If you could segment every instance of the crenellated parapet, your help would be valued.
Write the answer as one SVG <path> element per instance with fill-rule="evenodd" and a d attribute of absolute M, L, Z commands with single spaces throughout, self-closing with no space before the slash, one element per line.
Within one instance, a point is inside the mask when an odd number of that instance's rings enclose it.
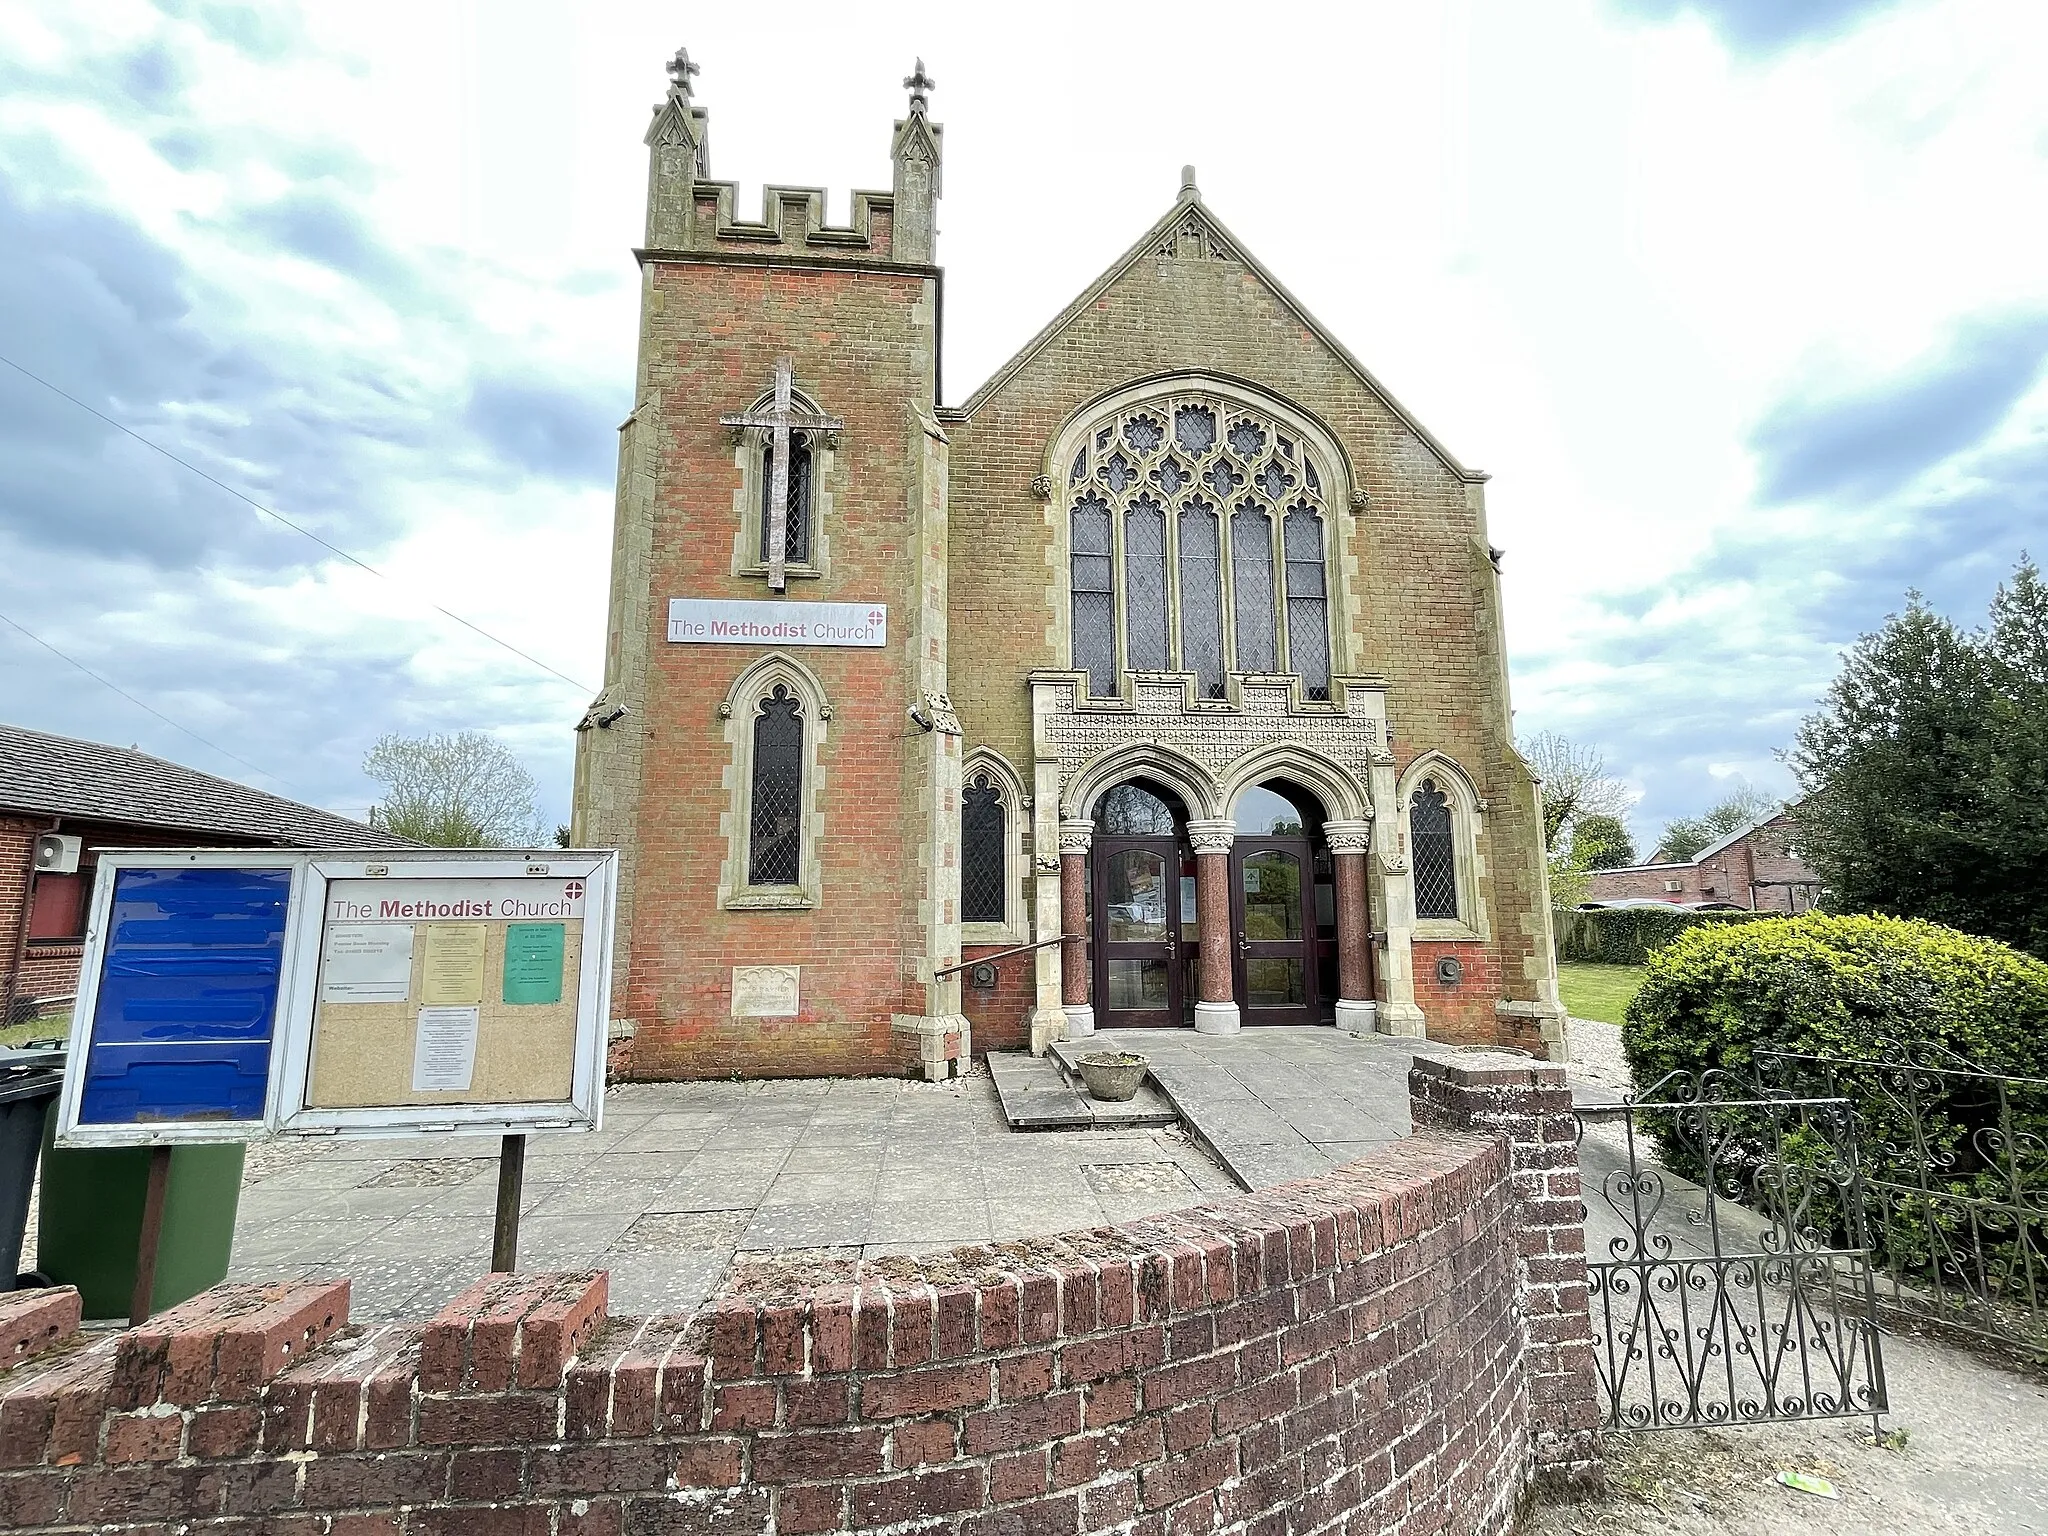
<path fill-rule="evenodd" d="M 770 185 L 764 189 L 760 218 L 743 219 L 736 208 L 737 184 L 708 177 L 708 114 L 693 102 L 692 78 L 700 69 L 681 48 L 667 66 L 671 82 L 665 99 L 655 105 L 645 140 L 650 152 L 645 248 L 651 254 L 716 253 L 760 255 L 783 254 L 928 265 L 935 261 L 935 208 L 939 197 L 943 129 L 927 119 L 928 92 L 934 87 L 921 62 L 903 84 L 910 89 L 909 116 L 895 123 L 891 140 L 892 190 L 853 192 L 851 222 L 843 227 L 827 223 L 823 188 Z"/>

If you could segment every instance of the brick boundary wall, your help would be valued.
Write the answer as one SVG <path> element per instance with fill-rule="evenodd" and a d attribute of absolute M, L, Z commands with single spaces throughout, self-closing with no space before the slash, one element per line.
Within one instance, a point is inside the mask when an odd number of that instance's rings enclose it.
<path fill-rule="evenodd" d="M 0 1358 L 23 1361 L 0 1379 L 0 1527 L 13 1532 L 213 1533 L 220 1536 L 633 1536 L 864 1530 L 986 1536 L 1495 1533 L 1510 1530 L 1533 1481 L 1598 1482 L 1594 1392 L 1568 1094 L 1559 1069 L 1422 1062 L 1410 1077 L 1418 1134 L 1331 1174 L 1117 1227 L 906 1261 L 864 1284 L 716 1298 L 692 1318 L 608 1320 L 603 1274 L 489 1276 L 427 1322 L 347 1327 L 347 1283 L 221 1286 L 135 1329 L 78 1338 L 75 1291 L 0 1296 Z"/>

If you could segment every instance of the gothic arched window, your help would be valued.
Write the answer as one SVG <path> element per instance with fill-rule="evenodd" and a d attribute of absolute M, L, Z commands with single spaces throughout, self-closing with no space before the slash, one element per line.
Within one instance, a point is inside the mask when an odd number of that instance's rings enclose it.
<path fill-rule="evenodd" d="M 1229 672 L 1297 675 L 1306 699 L 1328 701 L 1333 667 L 1325 545 L 1324 487 L 1328 480 L 1301 436 L 1272 416 L 1239 401 L 1191 390 L 1124 406 L 1090 426 L 1067 470 L 1072 668 L 1087 674 L 1090 697 L 1114 697 L 1122 670 L 1192 672 L 1198 697 L 1224 698 Z"/>
<path fill-rule="evenodd" d="M 1001 923 L 1006 921 L 1007 870 L 1006 826 L 1001 790 L 986 771 L 975 774 L 963 788 L 961 804 L 961 897 L 960 920 L 964 923 Z"/>
<path fill-rule="evenodd" d="M 1425 778 L 1410 797 L 1409 824 L 1416 919 L 1458 919 L 1459 911 L 1453 817 L 1448 798 L 1434 778 Z"/>
<path fill-rule="evenodd" d="M 760 703 L 753 724 L 747 882 L 752 886 L 792 886 L 800 883 L 802 866 L 803 781 L 803 723 L 799 701 L 779 682 Z"/>
<path fill-rule="evenodd" d="M 785 563 L 792 565 L 808 565 L 811 559 L 812 489 L 812 451 L 803 434 L 792 433 L 785 511 Z M 770 537 L 774 475 L 774 443 L 770 440 L 764 444 L 761 460 L 761 501 L 759 558 L 765 565 L 770 559 Z"/>

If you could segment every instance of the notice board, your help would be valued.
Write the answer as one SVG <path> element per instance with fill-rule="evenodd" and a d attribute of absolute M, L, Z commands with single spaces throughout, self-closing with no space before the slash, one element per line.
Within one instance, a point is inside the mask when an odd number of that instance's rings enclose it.
<path fill-rule="evenodd" d="M 588 897 L 584 878 L 357 878 L 327 882 L 306 1106 L 315 1109 L 566 1101 L 572 1089 L 577 1017 L 577 977 L 583 955 Z"/>
<path fill-rule="evenodd" d="M 100 855 L 56 1135 L 65 1146 L 236 1140 L 273 1131 L 369 1136 L 448 1130 L 515 1132 L 596 1128 L 601 1117 L 616 853 L 608 851 L 442 850 L 393 851 L 104 850 Z"/>

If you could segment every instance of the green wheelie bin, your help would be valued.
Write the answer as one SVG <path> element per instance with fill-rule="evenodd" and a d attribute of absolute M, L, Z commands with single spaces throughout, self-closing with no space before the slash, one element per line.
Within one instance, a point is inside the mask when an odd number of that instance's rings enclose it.
<path fill-rule="evenodd" d="M 62 1148 L 54 1146 L 55 1104 L 45 1124 L 36 1268 L 53 1283 L 74 1285 L 80 1290 L 85 1318 L 124 1319 L 129 1315 L 152 1149 L 148 1148 Z M 151 1310 L 160 1312 L 224 1279 L 230 1262 L 245 1150 L 241 1143 L 180 1145 L 172 1148 Z"/>

